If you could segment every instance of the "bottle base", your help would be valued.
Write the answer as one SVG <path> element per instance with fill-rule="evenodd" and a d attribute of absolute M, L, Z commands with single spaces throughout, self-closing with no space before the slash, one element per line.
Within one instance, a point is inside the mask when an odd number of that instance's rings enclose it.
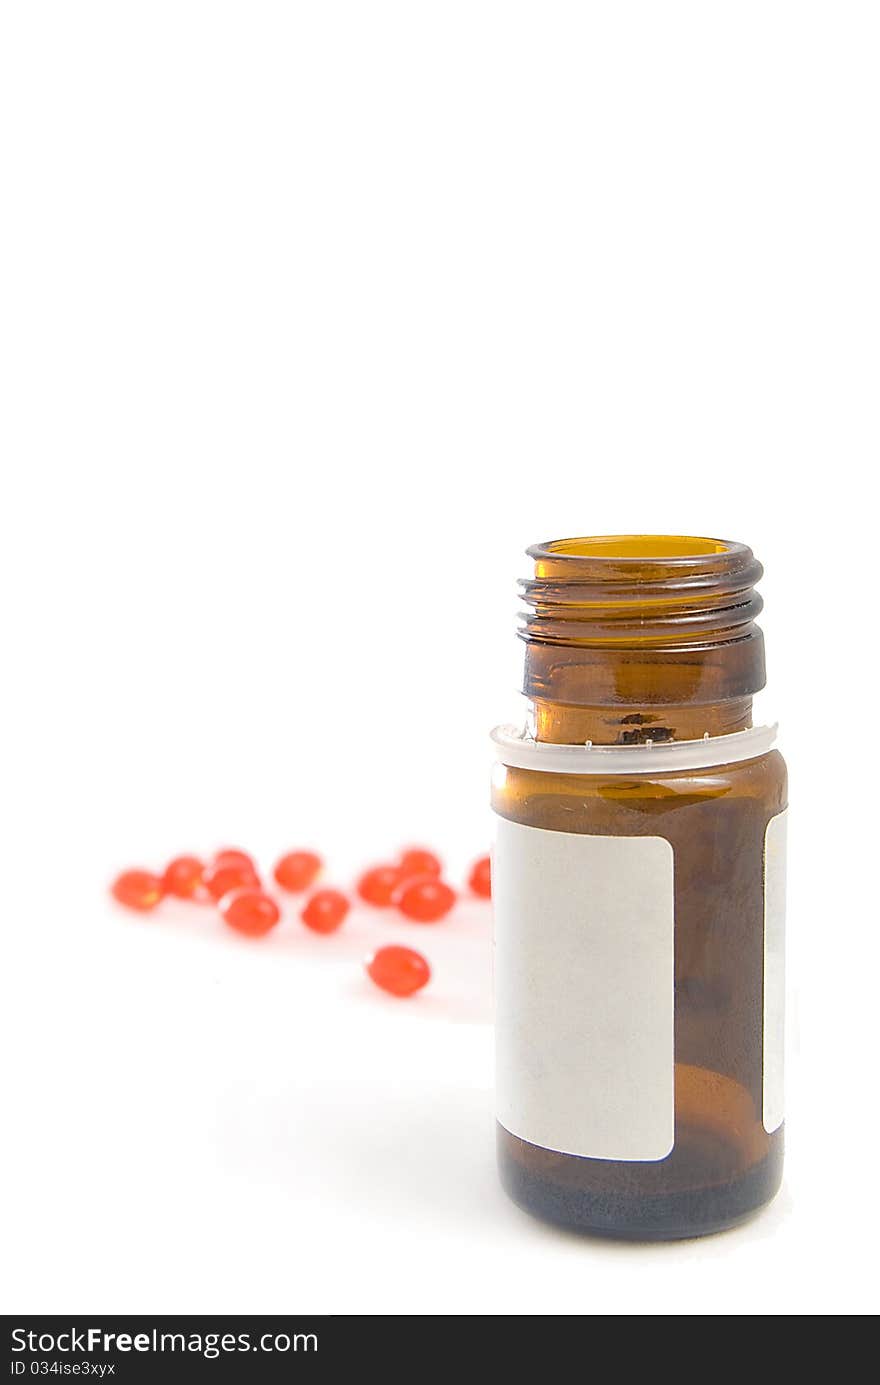
<path fill-rule="evenodd" d="M 633 1186 L 590 1188 L 584 1185 L 588 1178 L 561 1180 L 529 1165 L 534 1162 L 511 1153 L 511 1143 L 537 1155 L 538 1166 L 549 1153 L 520 1141 L 499 1126 L 498 1151 L 499 1176 L 506 1192 L 521 1209 L 540 1219 L 569 1230 L 603 1238 L 636 1241 L 658 1241 L 694 1238 L 731 1229 L 752 1218 L 775 1197 L 781 1183 L 782 1161 L 781 1143 L 756 1164 L 705 1186 L 645 1192 Z M 553 1158 L 567 1166 L 595 1166 L 599 1161 L 555 1154 Z M 621 1177 L 621 1184 L 634 1181 Z"/>

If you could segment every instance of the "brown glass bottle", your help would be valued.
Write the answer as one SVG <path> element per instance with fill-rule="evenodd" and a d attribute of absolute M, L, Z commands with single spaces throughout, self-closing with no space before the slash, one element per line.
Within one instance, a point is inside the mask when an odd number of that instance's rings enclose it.
<path fill-rule="evenodd" d="M 754 622 L 762 603 L 753 588 L 762 571 L 748 547 L 723 541 L 668 535 L 561 540 L 530 549 L 535 576 L 524 583 L 525 695 L 532 706 L 530 734 L 521 753 L 500 752 L 492 800 L 505 839 L 494 872 L 499 1033 L 499 1170 L 514 1201 L 539 1217 L 595 1233 L 639 1239 L 667 1239 L 702 1234 L 734 1225 L 768 1201 L 778 1189 L 782 1167 L 779 931 L 783 888 L 776 825 L 788 802 L 784 761 L 751 727 L 751 698 L 764 684 L 763 636 Z M 549 747 L 641 747 L 635 756 L 581 752 L 559 769 Z M 772 973 L 765 915 L 773 893 Z"/>

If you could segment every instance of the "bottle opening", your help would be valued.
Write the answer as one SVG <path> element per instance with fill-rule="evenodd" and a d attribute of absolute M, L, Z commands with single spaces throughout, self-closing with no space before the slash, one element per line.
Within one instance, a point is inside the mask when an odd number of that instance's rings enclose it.
<path fill-rule="evenodd" d="M 557 540 L 529 551 L 534 556 L 549 554 L 581 558 L 636 559 L 693 558 L 731 552 L 737 545 L 711 538 L 674 535 L 613 535 Z"/>

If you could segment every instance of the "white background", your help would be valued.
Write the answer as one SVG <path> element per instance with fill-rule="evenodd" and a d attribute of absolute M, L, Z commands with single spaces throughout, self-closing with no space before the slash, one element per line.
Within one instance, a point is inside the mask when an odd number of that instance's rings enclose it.
<path fill-rule="evenodd" d="M 870 1312 L 876 1238 L 876 512 L 878 325 L 878 11 L 872 3 L 298 3 L 10 3 L 0 17 L 4 731 L 6 1172 L 7 1311 L 294 1311 L 518 1314 L 833 1314 Z M 105 888 L 116 869 L 235 842 L 269 862 L 286 846 L 318 844 L 340 882 L 410 837 L 442 848 L 454 881 L 488 842 L 486 729 L 516 713 L 515 587 L 529 542 L 574 534 L 664 530 L 744 539 L 762 559 L 770 685 L 763 714 L 780 716 L 792 780 L 790 923 L 793 1012 L 786 1186 L 771 1210 L 744 1229 L 702 1242 L 647 1248 L 588 1242 L 541 1227 L 506 1202 L 493 1173 L 488 910 L 476 904 L 419 937 L 436 968 L 431 988 L 408 1006 L 384 999 L 361 979 L 360 958 L 376 938 L 412 940 L 412 929 L 358 914 L 335 942 L 308 937 L 292 915 L 266 943 L 248 945 L 184 906 L 144 920 L 111 907 Z"/>

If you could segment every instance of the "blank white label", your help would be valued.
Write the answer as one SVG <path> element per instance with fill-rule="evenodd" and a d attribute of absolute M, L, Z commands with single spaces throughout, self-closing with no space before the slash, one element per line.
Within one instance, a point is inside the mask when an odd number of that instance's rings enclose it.
<path fill-rule="evenodd" d="M 768 1134 L 778 1129 L 784 1118 L 785 952 L 786 843 L 787 825 L 787 809 L 770 820 L 766 829 L 764 851 L 764 973 L 763 996 L 763 1125 Z"/>
<path fill-rule="evenodd" d="M 570 1154 L 611 1160 L 652 1161 L 666 1157 L 674 1144 L 674 940 L 673 849 L 664 838 L 593 836 L 552 831 L 498 819 L 493 871 L 498 1120 L 511 1134 L 538 1146 Z"/>

